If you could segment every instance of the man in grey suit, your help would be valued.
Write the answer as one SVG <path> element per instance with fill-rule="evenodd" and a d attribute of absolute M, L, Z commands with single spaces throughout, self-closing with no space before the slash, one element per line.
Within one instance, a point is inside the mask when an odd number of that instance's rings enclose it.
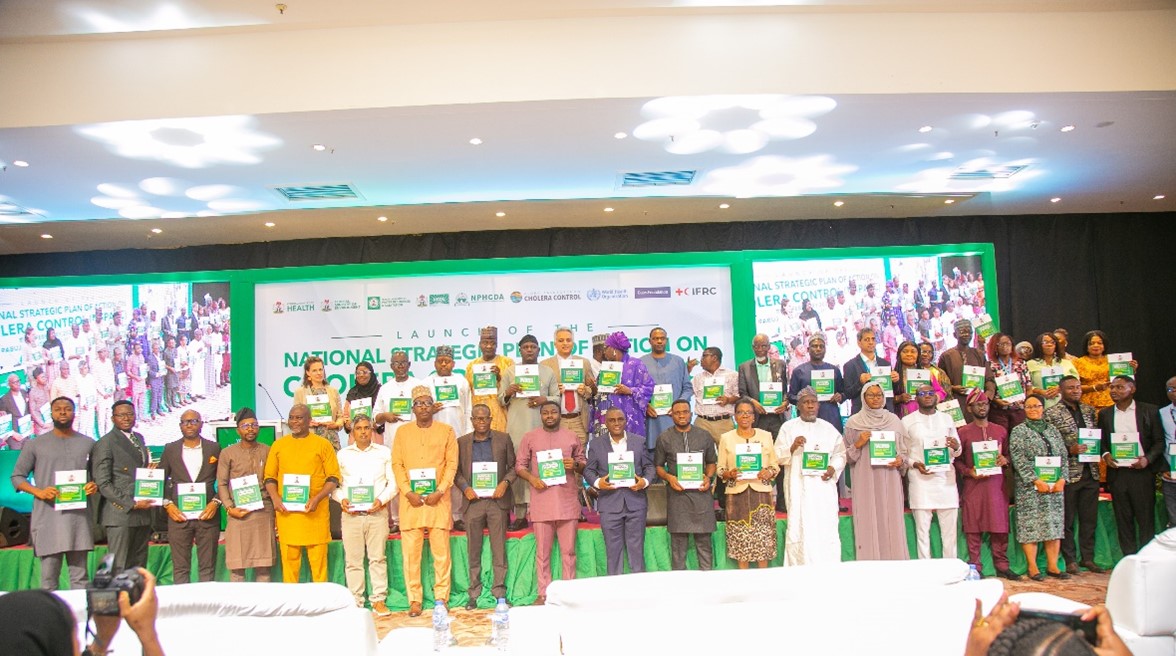
<path fill-rule="evenodd" d="M 488 405 L 479 403 L 471 410 L 472 432 L 458 438 L 458 466 L 453 485 L 463 494 L 462 504 L 466 527 L 469 568 L 469 580 L 467 610 L 475 610 L 483 587 L 481 577 L 482 530 L 487 527 L 492 554 L 493 572 L 492 596 L 496 599 L 506 597 L 505 577 L 508 571 L 505 548 L 507 525 L 514 497 L 508 493 L 517 476 L 515 468 L 515 451 L 510 435 L 490 429 L 491 413 Z M 475 488 L 474 463 L 481 465 L 478 469 L 488 469 L 484 464 L 491 463 L 496 474 L 496 484 L 492 492 Z"/>
<path fill-rule="evenodd" d="M 219 444 L 201 436 L 203 422 L 199 413 L 194 410 L 186 410 L 179 421 L 182 439 L 167 444 L 164 448 L 159 465 L 165 471 L 165 492 L 164 507 L 169 517 L 168 536 L 172 556 L 174 584 L 190 583 L 192 550 L 195 543 L 198 562 L 198 581 L 213 581 L 220 533 L 219 498 L 216 493 L 217 463 L 221 450 Z M 182 507 L 177 488 L 178 484 L 198 484 L 205 495 L 204 505 L 197 510 Z"/>
<path fill-rule="evenodd" d="M 753 338 L 752 346 L 755 357 L 740 364 L 737 369 L 740 396 L 749 399 L 755 407 L 756 415 L 755 427 L 764 430 L 774 437 L 778 434 L 788 414 L 787 383 L 784 360 L 769 357 L 770 341 L 768 336 L 761 333 Z M 783 395 L 782 404 L 769 412 L 760 401 L 761 384 L 766 382 L 782 383 Z M 777 481 L 777 510 L 785 511 L 785 496 L 783 492 L 786 477 L 780 476 Z"/>
<path fill-rule="evenodd" d="M 91 458 L 93 478 L 101 495 L 98 518 L 107 535 L 109 553 L 114 559 L 113 565 L 116 571 L 136 567 L 146 567 L 148 542 L 151 532 L 151 500 L 134 501 L 135 469 L 150 466 L 150 454 L 140 433 L 132 431 L 136 420 L 133 403 L 122 399 L 112 406 L 112 423 L 116 426 L 94 445 Z"/>

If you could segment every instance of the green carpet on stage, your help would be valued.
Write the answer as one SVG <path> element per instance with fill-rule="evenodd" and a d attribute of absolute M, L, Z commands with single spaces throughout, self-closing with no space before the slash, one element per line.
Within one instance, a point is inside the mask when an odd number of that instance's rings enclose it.
<path fill-rule="evenodd" d="M 533 534 L 527 532 L 507 540 L 508 573 L 507 577 L 508 601 L 513 605 L 531 604 L 537 595 L 535 568 L 536 543 Z M 38 587 L 40 578 L 40 562 L 29 548 L 18 547 L 0 550 L 0 590 L 10 591 Z M 577 578 L 606 575 L 606 559 L 602 532 L 594 525 L 587 529 L 582 527 L 577 533 Z M 1121 559 L 1111 502 L 1103 500 L 1099 505 L 1095 560 L 1096 565 L 1109 568 Z M 467 538 L 462 534 L 451 537 L 452 579 L 450 605 L 465 605 L 469 588 Z M 387 605 L 394 610 L 408 609 L 402 565 L 401 539 L 389 539 L 386 544 L 389 583 Z M 647 571 L 670 570 L 669 536 L 665 527 L 649 527 L 646 534 L 645 555 Z M 156 575 L 160 584 L 172 584 L 171 551 L 167 545 L 150 545 L 147 568 Z M 493 608 L 494 601 L 490 595 L 492 571 L 489 538 L 483 538 L 482 565 L 483 590 L 479 600 L 480 607 Z M 345 585 L 344 560 L 341 541 L 329 544 L 328 579 Z M 720 523 L 712 538 L 716 570 L 734 568 L 737 564 L 725 556 L 725 524 Z M 843 561 L 853 560 L 855 552 L 852 517 L 841 516 L 839 528 Z M 432 604 L 432 560 L 427 544 L 422 553 L 422 578 L 426 607 Z M 1010 539 L 1008 558 L 1013 571 L 1026 572 L 1026 561 L 1020 546 Z M 777 520 L 777 555 L 771 566 L 782 566 L 784 537 L 787 519 Z M 909 549 L 912 559 L 917 555 L 913 519 L 909 513 L 905 516 Z M 942 554 L 937 519 L 931 527 L 932 554 L 937 557 Z M 986 537 L 982 549 L 984 574 L 994 574 L 988 542 Z M 89 556 L 91 574 L 106 554 L 106 546 L 98 546 Z M 216 581 L 228 581 L 228 571 L 224 566 L 222 544 L 217 561 Z M 1157 532 L 1165 525 L 1166 517 L 1162 500 L 1158 500 L 1156 518 Z M 552 579 L 561 578 L 557 544 L 552 557 Z M 967 560 L 966 545 L 961 532 L 958 541 L 958 557 Z M 692 548 L 688 551 L 687 567 L 696 570 L 697 562 Z M 310 581 L 309 571 L 304 560 L 300 580 Z M 280 561 L 273 569 L 274 580 L 281 580 Z M 1040 550 L 1039 568 L 1045 570 L 1044 550 Z M 68 584 L 63 572 L 61 588 Z M 1015 518 L 1011 538 L 1015 536 Z"/>

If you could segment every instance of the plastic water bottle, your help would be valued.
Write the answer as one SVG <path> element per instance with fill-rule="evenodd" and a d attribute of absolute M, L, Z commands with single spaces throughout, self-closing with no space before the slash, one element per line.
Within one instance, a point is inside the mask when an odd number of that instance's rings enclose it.
<path fill-rule="evenodd" d="M 435 603 L 432 616 L 433 634 L 433 651 L 438 652 L 446 650 L 449 646 L 449 619 L 447 610 L 442 600 L 435 600 Z"/>
<path fill-rule="evenodd" d="M 492 624 L 492 643 L 499 652 L 506 652 L 509 648 L 509 610 L 505 598 L 498 598 L 496 607 L 491 618 Z"/>
<path fill-rule="evenodd" d="M 969 564 L 969 570 L 964 580 L 967 581 L 978 581 L 982 579 L 981 575 L 974 564 Z"/>

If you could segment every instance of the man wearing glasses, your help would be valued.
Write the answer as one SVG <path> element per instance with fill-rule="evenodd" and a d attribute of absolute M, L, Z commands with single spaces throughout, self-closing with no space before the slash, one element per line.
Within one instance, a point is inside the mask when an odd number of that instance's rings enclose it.
<path fill-rule="evenodd" d="M 151 525 L 152 500 L 144 499 L 136 501 L 134 497 L 136 468 L 154 468 L 143 436 L 133 430 L 136 419 L 134 405 L 128 399 L 113 403 L 112 412 L 113 429 L 97 441 L 92 451 L 93 477 L 101 495 L 98 518 L 106 533 L 110 555 L 114 557 L 113 566 L 115 571 L 138 567 L 146 567 Z"/>
<path fill-rule="evenodd" d="M 187 410 L 181 416 L 179 423 L 182 439 L 166 444 L 159 465 L 164 469 L 165 487 L 164 507 L 169 517 L 168 539 L 171 550 L 174 584 L 190 583 L 192 548 L 196 545 L 198 564 L 198 581 L 214 581 L 219 533 L 219 509 L 221 501 L 216 495 L 215 488 L 218 460 L 221 450 L 216 442 L 202 438 L 201 433 L 203 423 L 200 414 L 194 410 Z"/>
<path fill-rule="evenodd" d="M 272 579 L 270 569 L 274 561 L 274 515 L 273 504 L 265 488 L 255 489 L 259 498 L 254 498 L 254 487 L 264 480 L 265 463 L 270 449 L 268 445 L 258 442 L 259 424 L 253 409 L 246 407 L 236 413 L 237 433 L 241 441 L 227 447 L 222 451 L 217 464 L 217 493 L 228 516 L 225 533 L 225 563 L 230 572 L 230 582 L 244 582 L 247 567 L 254 569 L 254 581 L 268 582 Z M 240 507 L 235 500 L 234 491 L 239 499 L 254 509 Z"/>
<path fill-rule="evenodd" d="M 921 385 L 915 393 L 919 412 L 906 415 L 902 420 L 907 433 L 907 450 L 913 465 L 908 471 L 909 500 L 916 527 L 917 552 L 920 559 L 930 558 L 930 527 L 932 514 L 937 514 L 941 533 L 942 557 L 949 558 L 957 557 L 957 520 L 959 501 L 952 462 L 963 453 L 952 416 L 937 410 L 938 398 L 931 385 Z"/>

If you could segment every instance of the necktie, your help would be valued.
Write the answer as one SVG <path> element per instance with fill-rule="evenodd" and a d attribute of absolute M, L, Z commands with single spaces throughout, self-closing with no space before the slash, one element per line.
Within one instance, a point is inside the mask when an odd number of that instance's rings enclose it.
<path fill-rule="evenodd" d="M 564 390 L 564 399 L 565 413 L 570 413 L 574 410 L 575 406 L 575 392 L 571 390 Z"/>

